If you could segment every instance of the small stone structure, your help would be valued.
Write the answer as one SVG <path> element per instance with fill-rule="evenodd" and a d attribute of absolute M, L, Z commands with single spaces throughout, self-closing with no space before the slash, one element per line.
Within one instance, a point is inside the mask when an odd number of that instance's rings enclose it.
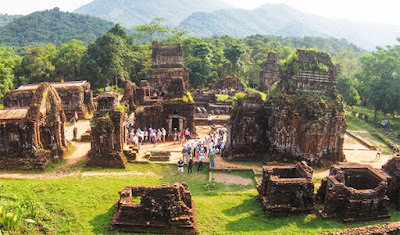
<path fill-rule="evenodd" d="M 392 223 L 387 223 L 382 225 L 378 224 L 379 225 L 374 225 L 357 228 L 354 228 L 346 230 L 342 232 L 332 233 L 327 234 L 330 235 L 391 235 L 400 234 L 400 222 L 390 222 Z"/>
<path fill-rule="evenodd" d="M 246 85 L 235 75 L 230 75 L 232 76 L 227 76 L 223 79 L 221 79 L 213 83 L 209 84 L 210 89 L 213 90 L 229 90 L 233 89 L 237 91 L 244 91 L 246 87 Z"/>
<path fill-rule="evenodd" d="M 260 94 L 248 94 L 242 99 L 237 100 L 228 125 L 227 154 L 231 160 L 257 160 L 287 162 L 306 161 L 310 165 L 326 165 L 344 160 L 343 148 L 344 136 L 346 129 L 343 102 L 337 94 L 336 87 L 337 72 L 328 55 L 320 52 L 298 50 L 293 59 L 282 65 L 279 82 L 267 97 L 266 101 L 262 101 Z"/>
<path fill-rule="evenodd" d="M 379 220 L 390 218 L 389 209 L 389 198 L 386 196 L 389 176 L 381 170 L 375 169 L 367 165 L 363 165 L 355 163 L 341 163 L 333 165 L 328 176 L 323 179 L 316 198 L 325 204 L 325 208 L 319 212 L 324 219 L 339 218 L 344 222 L 353 222 Z"/>
<path fill-rule="evenodd" d="M 67 144 L 64 133 L 64 124 L 66 120 L 60 97 L 54 87 L 47 83 L 43 83 L 37 86 L 35 90 L 19 90 L 9 91 L 5 96 L 5 109 L 0 110 L 0 169 L 17 170 L 44 170 L 50 163 L 54 162 L 61 161 L 66 150 Z"/>
<path fill-rule="evenodd" d="M 283 164 L 271 163 L 263 167 L 263 176 L 262 183 L 256 187 L 259 193 L 258 199 L 260 200 L 267 215 L 276 216 L 287 216 L 290 214 L 295 213 L 308 212 L 312 210 L 314 206 L 314 185 L 312 178 L 313 170 L 304 162 L 294 164 Z"/>
<path fill-rule="evenodd" d="M 125 84 L 124 95 L 121 101 L 121 103 L 126 104 L 129 109 L 129 113 L 131 113 L 135 111 L 137 106 L 138 106 L 139 102 L 137 91 L 138 88 L 135 83 L 133 83 L 130 81 L 126 81 Z"/>
<path fill-rule="evenodd" d="M 260 73 L 259 86 L 259 90 L 263 92 L 267 92 L 272 88 L 274 84 L 281 81 L 282 73 L 282 72 L 280 64 L 280 58 L 278 54 L 270 52 L 267 57 L 267 62 L 263 65 L 263 69 Z"/>
<path fill-rule="evenodd" d="M 185 84 L 186 89 L 190 88 L 189 87 L 189 77 L 190 69 L 184 67 L 183 61 L 183 57 L 182 48 L 180 44 L 171 45 L 161 44 L 156 43 L 158 42 L 153 42 L 152 47 L 152 64 L 151 68 L 146 71 L 146 77 L 154 93 L 155 92 L 162 97 L 165 92 L 165 88 L 173 77 L 182 77 Z"/>
<path fill-rule="evenodd" d="M 108 92 L 102 94 L 97 97 L 97 109 L 91 122 L 91 149 L 88 155 L 87 167 L 119 168 L 125 168 L 126 163 L 127 161 L 124 155 L 123 150 L 125 138 L 124 130 L 127 129 L 124 127 L 125 119 L 125 113 L 119 110 L 118 93 L 112 92 Z"/>
<path fill-rule="evenodd" d="M 184 83 L 182 78 L 171 78 L 169 84 L 165 89 L 165 95 L 163 99 L 158 100 L 152 104 L 143 106 L 136 111 L 136 120 L 135 127 L 143 129 L 149 128 L 158 129 L 165 128 L 171 137 L 175 131 L 179 131 L 188 128 L 191 133 L 195 133 L 194 120 L 194 116 L 195 108 L 193 100 L 190 93 L 185 88 Z"/>
<path fill-rule="evenodd" d="M 164 184 L 160 186 L 153 186 L 149 187 L 139 186 L 128 186 L 119 192 L 120 198 L 118 202 L 111 222 L 110 229 L 122 232 L 141 233 L 183 234 L 199 234 L 197 222 L 196 207 L 186 183 L 177 183 L 175 184 Z M 139 203 L 136 199 L 140 200 Z"/>
<path fill-rule="evenodd" d="M 389 181 L 388 190 L 387 194 L 391 202 L 397 204 L 399 211 L 400 209 L 400 157 L 395 157 L 391 159 L 382 167 L 382 170 L 386 173 L 392 177 Z"/>
<path fill-rule="evenodd" d="M 68 82 L 50 83 L 57 91 L 62 101 L 63 108 L 66 116 L 69 121 L 74 116 L 75 112 L 77 113 L 79 118 L 85 118 L 89 112 L 94 112 L 93 93 L 90 89 L 90 83 L 86 81 L 71 81 L 73 82 Z M 37 89 L 39 85 L 37 84 L 30 84 L 18 87 L 17 91 L 26 91 L 30 90 L 33 91 Z M 25 97 L 21 97 L 22 99 L 21 101 L 17 101 L 14 99 L 10 99 L 6 98 L 4 102 L 6 106 L 10 102 L 10 106 L 14 106 L 21 102 L 24 102 Z"/>

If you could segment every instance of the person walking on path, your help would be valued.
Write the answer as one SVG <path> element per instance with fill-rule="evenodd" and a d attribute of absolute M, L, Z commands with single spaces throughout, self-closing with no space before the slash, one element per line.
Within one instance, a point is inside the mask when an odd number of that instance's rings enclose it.
<path fill-rule="evenodd" d="M 179 174 L 182 176 L 184 169 L 183 170 L 184 166 L 184 163 L 182 159 L 181 158 L 178 162 L 178 170 L 177 174 L 181 173 Z"/>
<path fill-rule="evenodd" d="M 380 144 L 377 150 L 376 157 L 375 161 L 376 160 L 380 160 L 380 159 L 382 152 L 382 147 Z"/>
<path fill-rule="evenodd" d="M 203 154 L 201 154 L 199 159 L 199 163 L 197 171 L 202 171 L 202 168 L 204 160 L 205 159 Z"/>
<path fill-rule="evenodd" d="M 193 158 L 191 156 L 188 163 L 188 175 L 191 175 L 192 173 L 193 162 Z"/>

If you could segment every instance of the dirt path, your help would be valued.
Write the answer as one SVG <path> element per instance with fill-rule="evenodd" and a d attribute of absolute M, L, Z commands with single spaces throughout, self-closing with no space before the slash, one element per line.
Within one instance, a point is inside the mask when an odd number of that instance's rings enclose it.
<path fill-rule="evenodd" d="M 217 182 L 222 183 L 226 185 L 235 185 L 233 184 L 240 185 L 252 185 L 254 184 L 252 179 L 234 175 L 230 174 L 220 173 L 211 172 L 211 178 L 212 178 Z"/>

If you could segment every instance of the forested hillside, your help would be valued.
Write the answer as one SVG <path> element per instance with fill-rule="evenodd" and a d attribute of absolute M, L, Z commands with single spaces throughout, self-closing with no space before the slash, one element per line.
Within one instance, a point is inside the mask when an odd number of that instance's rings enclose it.
<path fill-rule="evenodd" d="M 73 39 L 80 40 L 87 44 L 95 40 L 99 36 L 108 31 L 114 24 L 98 18 L 71 13 L 61 12 L 57 7 L 56 9 L 37 12 L 31 14 L 14 20 L 0 29 L 0 45 L 15 46 L 42 45 L 49 43 L 52 43 L 57 45 L 69 42 Z"/>
<path fill-rule="evenodd" d="M 0 14 L 0 27 L 4 26 L 10 22 L 14 19 L 22 17 L 22 15 L 12 15 L 4 14 Z"/>
<path fill-rule="evenodd" d="M 364 48 L 369 49 L 373 49 L 378 45 L 384 46 L 385 45 L 396 43 L 396 39 L 400 34 L 400 26 L 384 24 L 361 23 L 342 20 L 329 19 L 314 15 L 304 13 L 286 5 L 282 4 L 266 4 L 254 10 L 231 9 L 220 10 L 208 13 L 202 12 L 193 14 L 180 23 L 180 27 L 188 29 L 191 35 L 201 37 L 206 37 L 226 35 L 242 38 L 250 35 L 259 34 L 302 37 L 303 36 L 317 36 L 343 38 Z"/>
<path fill-rule="evenodd" d="M 131 27 L 138 24 L 145 24 L 150 22 L 152 18 L 157 17 L 168 18 L 168 24 L 171 25 L 176 26 L 193 12 L 209 12 L 220 9 L 229 8 L 231 6 L 220 0 L 96 0 L 76 10 L 75 13 L 91 15 L 120 24 L 126 27 Z"/>

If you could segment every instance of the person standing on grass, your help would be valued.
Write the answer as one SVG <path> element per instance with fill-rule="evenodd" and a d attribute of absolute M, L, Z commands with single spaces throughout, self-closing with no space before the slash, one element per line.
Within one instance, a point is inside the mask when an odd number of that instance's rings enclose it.
<path fill-rule="evenodd" d="M 382 152 L 382 147 L 380 144 L 377 150 L 376 157 L 375 161 L 376 160 L 380 160 L 380 159 Z"/>
<path fill-rule="evenodd" d="M 215 168 L 215 156 L 216 156 L 214 151 L 211 151 L 211 149 L 209 154 L 210 162 L 210 167 L 211 169 Z"/>
<path fill-rule="evenodd" d="M 199 161 L 199 163 L 197 171 L 202 171 L 202 168 L 203 164 L 205 157 L 204 159 L 204 154 L 200 154 Z"/>
<path fill-rule="evenodd" d="M 177 174 L 181 173 L 179 174 L 182 176 L 184 168 L 184 163 L 182 159 L 182 157 L 178 162 L 178 170 Z"/>
<path fill-rule="evenodd" d="M 191 156 L 188 163 L 188 175 L 192 175 L 193 160 L 193 159 Z"/>

